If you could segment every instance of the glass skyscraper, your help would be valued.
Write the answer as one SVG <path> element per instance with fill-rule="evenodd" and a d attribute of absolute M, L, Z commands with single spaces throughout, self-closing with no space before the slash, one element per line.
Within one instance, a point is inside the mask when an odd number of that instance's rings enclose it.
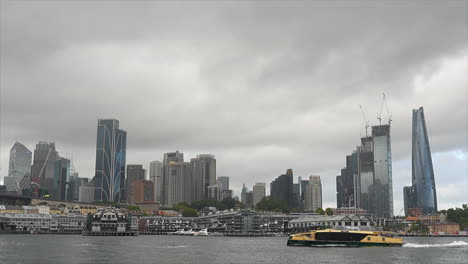
<path fill-rule="evenodd" d="M 404 190 L 405 198 L 405 209 L 414 208 L 421 208 L 426 215 L 437 211 L 437 201 L 436 190 L 432 160 L 423 107 L 418 108 L 420 109 L 413 109 L 412 134 L 412 184 L 411 188 L 407 187 Z"/>
<path fill-rule="evenodd" d="M 28 178 L 29 184 L 31 181 L 31 170 L 32 152 L 28 149 L 22 144 L 16 141 L 10 151 L 8 176 L 5 180 L 7 186 L 7 191 L 16 191 L 21 189 L 20 183 L 24 177 Z"/>
<path fill-rule="evenodd" d="M 102 201 L 124 201 L 125 197 L 124 193 L 125 179 L 126 151 L 126 131 L 119 129 L 119 121 L 115 119 L 100 119 L 99 118 L 97 128 L 96 162 L 94 181 L 96 189 L 95 190 L 95 200 Z"/>
<path fill-rule="evenodd" d="M 393 218 L 393 199 L 392 176 L 391 148 L 390 125 L 380 125 L 378 126 L 372 126 L 372 133 L 374 156 L 374 205 L 375 213 L 377 217 L 389 218 Z"/>

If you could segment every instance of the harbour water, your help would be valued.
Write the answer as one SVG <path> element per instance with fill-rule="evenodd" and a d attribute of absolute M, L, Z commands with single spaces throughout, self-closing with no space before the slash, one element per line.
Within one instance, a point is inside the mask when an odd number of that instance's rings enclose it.
<path fill-rule="evenodd" d="M 90 237 L 75 235 L 21 235 L 1 234 L 0 239 L 0 263 L 51 263 L 153 263 L 223 263 L 335 263 L 461 263 L 468 264 L 468 238 L 445 237 L 441 238 L 425 238 L 417 237 L 405 238 L 406 244 L 402 247 L 369 247 L 357 248 L 335 247 L 318 248 L 300 247 L 286 247 L 287 237 L 263 237 L 259 238 L 221 237 L 144 236 L 132 237 Z"/>

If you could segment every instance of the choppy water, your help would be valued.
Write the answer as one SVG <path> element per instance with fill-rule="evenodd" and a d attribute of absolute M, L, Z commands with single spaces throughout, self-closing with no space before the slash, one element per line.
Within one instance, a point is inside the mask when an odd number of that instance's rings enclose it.
<path fill-rule="evenodd" d="M 191 237 L 169 236 L 107 237 L 85 237 L 77 235 L 0 235 L 0 263 L 134 263 L 253 263 L 402 263 L 468 263 L 468 238 L 405 238 L 406 243 L 404 247 L 398 247 L 328 248 L 286 247 L 286 237 L 248 238 L 222 237 Z"/>

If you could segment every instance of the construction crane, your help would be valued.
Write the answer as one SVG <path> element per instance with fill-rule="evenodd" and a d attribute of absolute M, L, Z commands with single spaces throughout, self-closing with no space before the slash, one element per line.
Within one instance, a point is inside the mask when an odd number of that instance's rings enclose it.
<path fill-rule="evenodd" d="M 385 93 L 384 95 L 383 99 L 384 98 L 381 105 L 380 110 L 377 114 L 377 118 L 379 121 L 379 125 L 383 124 L 382 123 L 382 112 L 385 99 Z"/>
<path fill-rule="evenodd" d="M 366 118 L 365 114 L 361 105 L 359 105 L 360 108 L 363 116 L 365 127 L 366 134 L 366 138 L 368 137 L 368 133 L 369 123 Z"/>
<path fill-rule="evenodd" d="M 391 113 L 389 111 L 386 99 L 386 96 L 384 92 L 383 94 L 383 103 L 385 103 L 385 105 L 387 113 L 388 121 L 388 125 L 391 125 L 392 117 Z"/>

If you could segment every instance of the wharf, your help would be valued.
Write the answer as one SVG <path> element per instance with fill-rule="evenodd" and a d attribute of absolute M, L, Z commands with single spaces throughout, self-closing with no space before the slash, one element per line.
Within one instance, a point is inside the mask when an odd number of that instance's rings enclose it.
<path fill-rule="evenodd" d="M 113 231 L 83 231 L 82 235 L 85 236 L 138 236 L 140 232 L 136 231 L 119 231 L 121 232 Z"/>

